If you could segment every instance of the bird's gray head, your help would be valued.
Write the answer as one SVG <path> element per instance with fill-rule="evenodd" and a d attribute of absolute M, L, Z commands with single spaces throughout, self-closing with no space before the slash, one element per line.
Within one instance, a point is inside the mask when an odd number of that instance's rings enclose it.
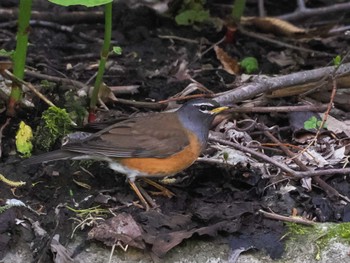
<path fill-rule="evenodd" d="M 223 107 L 217 102 L 213 100 L 209 99 L 196 99 L 187 102 L 177 111 L 179 118 L 184 127 L 190 130 L 196 134 L 203 144 L 207 141 L 208 133 L 212 122 L 215 116 L 222 111 L 227 109 L 227 107 Z"/>

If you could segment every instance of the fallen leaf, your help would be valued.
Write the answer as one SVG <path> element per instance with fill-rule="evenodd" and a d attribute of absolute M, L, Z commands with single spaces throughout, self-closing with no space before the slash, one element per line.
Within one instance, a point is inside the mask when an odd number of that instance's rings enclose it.
<path fill-rule="evenodd" d="M 347 123 L 343 121 L 338 120 L 330 115 L 328 115 L 327 120 L 327 129 L 335 133 L 335 134 L 339 134 L 343 132 L 349 137 L 350 137 L 350 124 Z M 324 114 L 320 114 L 322 118 Z"/>
<path fill-rule="evenodd" d="M 72 253 L 69 250 L 59 243 L 59 236 L 57 233 L 53 238 L 50 245 L 51 249 L 54 259 L 53 258 L 54 263 L 71 263 L 75 262 L 73 258 L 71 257 Z"/>
<path fill-rule="evenodd" d="M 222 49 L 219 46 L 215 45 L 214 48 L 218 60 L 219 60 L 226 71 L 231 74 L 234 75 L 238 74 L 240 72 L 240 68 L 239 64 L 237 60 L 233 58 L 229 55 Z"/>
<path fill-rule="evenodd" d="M 142 239 L 143 229 L 139 226 L 131 215 L 127 213 L 121 213 L 103 222 L 97 226 L 92 229 L 88 234 L 88 239 L 94 239 L 98 240 L 102 242 L 106 245 L 111 246 L 118 244 L 120 244 L 125 247 L 130 246 L 141 249 L 145 249 L 145 244 Z"/>
<path fill-rule="evenodd" d="M 272 17 L 242 17 L 240 22 L 244 25 L 252 25 L 257 27 L 265 32 L 271 33 L 275 33 L 281 35 L 288 36 L 305 35 L 309 32 L 308 31 L 302 28 L 294 26 L 293 24 L 284 20 Z"/>

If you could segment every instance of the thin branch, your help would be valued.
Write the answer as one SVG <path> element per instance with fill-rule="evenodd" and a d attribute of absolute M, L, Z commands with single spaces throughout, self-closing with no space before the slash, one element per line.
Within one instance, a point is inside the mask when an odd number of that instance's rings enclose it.
<path fill-rule="evenodd" d="M 14 82 L 16 82 L 20 84 L 25 86 L 33 92 L 41 99 L 50 106 L 55 106 L 47 97 L 40 92 L 30 83 L 22 80 L 13 75 L 10 71 L 6 70 L 4 70 L 3 73 L 3 75 L 7 76 L 9 78 Z"/>
<path fill-rule="evenodd" d="M 309 17 L 319 17 L 322 15 L 328 15 L 331 13 L 340 12 L 347 13 L 350 9 L 350 2 L 337 4 L 331 4 L 333 5 L 317 8 L 306 8 L 304 4 L 300 5 L 301 1 L 298 1 L 299 3 L 298 9 L 294 12 L 289 14 L 278 16 L 278 18 L 289 21 L 298 20 Z"/>
<path fill-rule="evenodd" d="M 255 157 L 272 164 L 279 168 L 290 175 L 289 179 L 300 179 L 308 177 L 322 176 L 327 175 L 334 175 L 338 174 L 345 175 L 350 175 L 350 168 L 331 169 L 307 171 L 295 171 L 290 168 L 282 163 L 279 162 L 261 153 L 241 145 L 222 139 L 210 138 L 210 141 L 216 142 L 225 145 L 232 147 L 245 153 L 248 153 Z M 200 161 L 208 161 L 202 158 Z M 220 163 L 214 161 L 212 163 Z"/>
<path fill-rule="evenodd" d="M 309 105 L 291 106 L 287 106 L 267 107 L 244 107 L 230 108 L 232 109 L 225 111 L 228 112 L 249 113 L 254 113 L 256 112 L 261 113 L 268 112 L 266 113 L 275 112 L 301 112 L 305 111 L 318 112 L 324 112 L 327 108 L 327 104 L 322 104 L 324 105 Z"/>
<path fill-rule="evenodd" d="M 72 85 L 79 88 L 83 88 L 87 90 L 88 90 L 88 86 L 85 84 L 79 81 L 74 80 L 66 78 L 58 77 L 45 74 L 33 71 L 26 69 L 25 71 L 25 75 L 33 77 L 40 79 L 49 80 L 47 81 L 63 83 Z"/>
<path fill-rule="evenodd" d="M 304 85 L 308 83 L 313 84 L 311 83 L 316 83 L 325 76 L 329 76 L 331 79 L 333 73 L 336 68 L 335 66 L 330 66 L 311 70 L 298 72 L 286 75 L 275 77 L 257 76 L 254 78 L 252 83 L 245 84 L 235 89 L 225 92 L 217 94 L 216 100 L 225 106 L 229 103 L 236 103 L 245 100 L 253 98 L 259 94 L 267 92 L 271 92 L 282 88 L 300 85 Z M 338 69 L 336 78 L 342 77 L 350 75 L 350 63 L 346 63 L 341 65 Z"/>
<path fill-rule="evenodd" d="M 306 48 L 300 47 L 283 42 L 279 40 L 273 39 L 265 35 L 253 32 L 247 30 L 242 27 L 239 27 L 239 31 L 243 34 L 250 37 L 254 38 L 280 46 L 296 50 L 304 52 L 310 53 L 321 56 L 333 57 L 337 55 L 325 52 L 314 50 Z"/>
<path fill-rule="evenodd" d="M 350 175 L 350 168 L 338 168 L 340 169 L 336 169 L 318 170 L 311 171 L 297 172 L 295 175 L 295 177 L 300 179 L 302 178 L 319 176 L 332 175 L 338 174 L 341 175 Z"/>
<path fill-rule="evenodd" d="M 274 165 L 282 170 L 287 173 L 293 176 L 293 177 L 297 175 L 297 172 L 293 170 L 284 164 L 278 161 L 271 158 L 266 155 L 251 149 L 247 147 L 242 146 L 242 145 L 225 140 L 221 139 L 212 138 L 209 140 L 215 142 L 232 147 L 243 152 L 248 153 L 260 159 L 270 163 Z"/>
<path fill-rule="evenodd" d="M 102 11 L 82 11 L 62 12 L 58 12 L 53 15 L 52 11 L 32 11 L 31 18 L 37 20 L 55 22 L 62 24 L 68 24 L 89 23 L 93 23 L 95 24 L 99 22 L 103 22 L 104 15 Z M 5 21 L 14 20 L 18 20 L 18 9 L 0 8 L 0 22 Z"/>
<path fill-rule="evenodd" d="M 264 130 L 264 134 L 274 142 L 278 144 L 279 146 L 285 153 L 288 156 L 299 166 L 301 170 L 308 172 L 311 172 L 311 169 L 304 164 L 298 157 L 299 156 L 295 154 L 291 151 L 276 138 L 273 134 L 268 131 L 264 125 L 260 125 L 263 130 Z M 328 196 L 337 197 L 342 197 L 344 200 L 349 201 L 349 198 L 347 198 L 339 194 L 339 192 L 324 181 L 322 180 L 318 174 L 316 174 L 313 178 L 314 181 L 326 192 Z"/>
<path fill-rule="evenodd" d="M 11 118 L 7 118 L 4 124 L 1 126 L 0 131 L 0 157 L 2 157 L 2 141 L 4 129 L 7 127 L 10 122 Z"/>
<path fill-rule="evenodd" d="M 259 212 L 264 215 L 264 217 L 276 220 L 280 220 L 281 221 L 294 223 L 307 225 L 311 225 L 311 226 L 316 224 L 318 223 L 299 217 L 289 217 L 280 215 L 273 213 L 267 212 L 260 209 Z"/>

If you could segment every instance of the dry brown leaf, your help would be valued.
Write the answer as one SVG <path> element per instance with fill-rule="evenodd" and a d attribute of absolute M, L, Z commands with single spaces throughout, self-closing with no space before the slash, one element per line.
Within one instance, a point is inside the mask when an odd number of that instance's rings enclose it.
<path fill-rule="evenodd" d="M 268 53 L 266 57 L 269 62 L 274 63 L 281 67 L 293 66 L 297 64 L 297 60 L 290 54 L 287 54 L 287 53 L 283 51 L 279 52 L 272 51 Z"/>
<path fill-rule="evenodd" d="M 346 134 L 349 138 L 350 136 L 350 123 L 344 122 L 346 121 L 339 120 L 330 115 L 328 115 L 326 123 L 327 123 L 327 129 L 335 133 L 336 134 L 341 134 L 342 132 Z M 323 119 L 324 115 L 325 114 L 320 114 Z"/>
<path fill-rule="evenodd" d="M 240 71 L 240 67 L 237 60 L 233 58 L 229 55 L 222 49 L 219 46 L 215 45 L 214 48 L 218 60 L 219 60 L 226 71 L 231 74 L 234 75 L 238 74 Z"/>
<path fill-rule="evenodd" d="M 294 26 L 294 25 L 284 20 L 272 17 L 242 17 L 241 22 L 244 25 L 252 25 L 257 27 L 265 32 L 271 33 L 275 33 L 281 35 L 288 36 L 305 35 L 309 32 L 308 31 L 302 28 Z"/>
<path fill-rule="evenodd" d="M 142 239 L 143 230 L 136 222 L 130 214 L 126 213 L 121 213 L 103 222 L 97 226 L 92 229 L 88 234 L 88 239 L 95 239 L 100 241 L 109 246 L 117 245 L 124 246 L 130 246 L 135 247 L 141 249 L 145 249 L 145 245 Z"/>
<path fill-rule="evenodd" d="M 11 69 L 13 65 L 14 64 L 10 61 L 0 61 L 0 71 L 7 70 Z"/>
<path fill-rule="evenodd" d="M 50 245 L 52 254 L 53 254 L 53 259 L 54 263 L 72 263 L 76 261 L 70 256 L 72 256 L 72 252 L 70 251 L 59 242 L 59 236 L 57 233 L 53 238 Z"/>
<path fill-rule="evenodd" d="M 268 93 L 267 94 L 266 96 L 269 98 L 276 98 L 293 96 L 301 94 L 310 90 L 318 86 L 320 86 L 321 85 L 315 82 L 309 82 L 311 83 L 307 83 L 299 85 L 285 87 Z"/>

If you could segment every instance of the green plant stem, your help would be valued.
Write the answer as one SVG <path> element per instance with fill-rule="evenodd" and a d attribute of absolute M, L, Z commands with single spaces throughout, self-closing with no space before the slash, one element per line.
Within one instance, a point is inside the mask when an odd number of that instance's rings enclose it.
<path fill-rule="evenodd" d="M 235 0 L 234 3 L 234 5 L 232 11 L 232 17 L 234 22 L 237 23 L 240 21 L 242 15 L 243 15 L 246 3 L 246 0 Z"/>
<path fill-rule="evenodd" d="M 105 26 L 104 41 L 100 59 L 99 64 L 98 72 L 96 78 L 90 102 L 90 113 L 94 113 L 96 109 L 96 106 L 98 98 L 99 90 L 102 83 L 103 76 L 105 71 L 105 65 L 109 55 L 111 38 L 112 26 L 112 2 L 105 4 Z"/>
<path fill-rule="evenodd" d="M 13 58 L 13 73 L 18 79 L 23 79 L 26 59 L 28 42 L 29 28 L 29 21 L 31 16 L 31 12 L 32 0 L 20 0 L 19 11 L 18 28 L 16 38 L 16 49 Z M 8 104 L 7 114 L 10 116 L 15 116 L 15 109 L 17 102 L 21 99 L 22 93 L 21 89 L 16 82 L 13 82 L 10 96 Z"/>

